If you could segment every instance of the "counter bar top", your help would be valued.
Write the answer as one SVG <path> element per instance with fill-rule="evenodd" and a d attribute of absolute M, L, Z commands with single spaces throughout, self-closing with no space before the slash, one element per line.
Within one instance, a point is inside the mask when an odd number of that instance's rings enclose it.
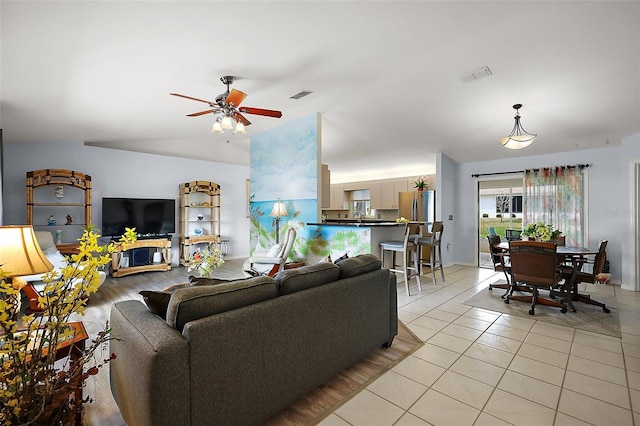
<path fill-rule="evenodd" d="M 356 227 L 378 227 L 397 226 L 404 225 L 404 223 L 400 223 L 389 221 L 360 221 L 362 222 L 354 221 L 347 221 L 345 222 L 331 222 L 311 223 L 307 223 L 307 225 L 316 226 L 333 226 Z"/>

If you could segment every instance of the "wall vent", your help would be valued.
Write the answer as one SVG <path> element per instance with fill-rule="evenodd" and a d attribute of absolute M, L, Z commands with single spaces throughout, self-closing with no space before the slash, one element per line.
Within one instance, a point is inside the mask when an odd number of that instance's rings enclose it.
<path fill-rule="evenodd" d="M 303 90 L 294 95 L 289 98 L 292 99 L 299 99 L 304 97 L 312 93 L 313 93 L 313 91 L 305 90 Z"/>

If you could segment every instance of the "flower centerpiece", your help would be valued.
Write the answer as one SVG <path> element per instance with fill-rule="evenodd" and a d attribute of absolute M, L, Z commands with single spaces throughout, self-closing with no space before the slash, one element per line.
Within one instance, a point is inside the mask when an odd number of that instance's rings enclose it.
<path fill-rule="evenodd" d="M 206 249 L 202 250 L 199 248 L 191 255 L 189 264 L 186 270 L 190 272 L 196 270 L 204 277 L 210 278 L 211 272 L 224 264 L 224 257 L 221 250 L 217 246 L 215 243 L 209 243 Z"/>
<path fill-rule="evenodd" d="M 135 241 L 136 235 L 134 229 L 128 229 L 119 242 L 103 246 L 98 245 L 99 236 L 90 225 L 79 240 L 79 253 L 71 256 L 71 260 L 64 268 L 46 273 L 44 277 L 45 289 L 37 301 L 42 311 L 39 315 L 22 313 L 15 302 L 25 281 L 8 279 L 10 271 L 0 270 L 0 364 L 0 424 L 23 424 L 54 425 L 71 423 L 81 406 L 79 401 L 73 401 L 70 397 L 74 390 L 84 387 L 85 380 L 91 375 L 95 375 L 103 365 L 116 357 L 112 354 L 98 362 L 99 350 L 111 337 L 108 322 L 91 342 L 76 362 L 56 362 L 58 346 L 65 340 L 74 338 L 75 329 L 69 324 L 77 315 L 84 315 L 89 296 L 97 291 L 101 283 L 98 271 L 111 261 L 111 255 L 116 249 Z M 86 397 L 83 402 L 91 401 Z"/>
<path fill-rule="evenodd" d="M 523 237 L 527 237 L 530 239 L 534 239 L 539 241 L 546 242 L 557 239 L 561 235 L 561 231 L 555 228 L 550 224 L 546 224 L 540 221 L 539 222 L 526 225 L 521 234 Z"/>
<path fill-rule="evenodd" d="M 419 190 L 417 191 L 422 191 L 426 189 L 429 189 L 430 185 L 430 178 L 427 176 L 420 176 L 416 178 L 411 182 L 415 185 L 413 186 Z"/>

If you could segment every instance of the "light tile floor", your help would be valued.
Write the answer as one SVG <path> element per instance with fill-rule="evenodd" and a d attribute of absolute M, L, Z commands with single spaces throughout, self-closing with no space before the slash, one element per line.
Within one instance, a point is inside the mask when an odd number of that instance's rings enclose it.
<path fill-rule="evenodd" d="M 502 276 L 491 269 L 454 266 L 445 269 L 445 283 L 438 278 L 435 288 L 429 279 L 425 279 L 420 293 L 414 281 L 408 298 L 402 280 L 398 284 L 399 317 L 425 345 L 367 387 L 321 423 L 325 426 L 332 425 L 536 425 L 640 425 L 640 293 L 625 291 L 616 286 L 590 286 L 580 290 L 615 294 L 622 333 L 622 339 L 536 321 L 535 317 L 523 318 L 466 306 L 461 303 Z"/>

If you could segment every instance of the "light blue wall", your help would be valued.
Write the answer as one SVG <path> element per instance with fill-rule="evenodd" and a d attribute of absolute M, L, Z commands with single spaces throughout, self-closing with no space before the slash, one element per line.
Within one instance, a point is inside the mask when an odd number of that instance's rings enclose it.
<path fill-rule="evenodd" d="M 589 150 L 579 150 L 565 153 L 523 157 L 509 159 L 449 165 L 456 170 L 454 179 L 455 189 L 441 196 L 451 196 L 455 201 L 457 213 L 454 220 L 453 263 L 469 265 L 477 265 L 477 206 L 473 206 L 478 182 L 470 175 L 475 174 L 501 172 L 570 164 L 588 163 L 592 166 L 588 170 L 587 206 L 588 210 L 587 223 L 588 234 L 586 244 L 596 247 L 601 239 L 608 239 L 607 253 L 611 269 L 613 282 L 621 283 L 623 271 L 628 270 L 629 234 L 629 216 L 611 213 L 618 211 L 630 211 L 629 162 L 631 157 L 640 158 L 640 137 L 637 135 L 627 141 L 623 145 Z M 446 176 L 438 181 L 448 180 L 449 171 L 438 168 Z"/>
<path fill-rule="evenodd" d="M 172 198 L 178 200 L 178 187 L 180 183 L 198 180 L 212 181 L 221 185 L 221 236 L 230 240 L 230 258 L 248 256 L 249 227 L 246 215 L 246 180 L 249 176 L 249 167 L 241 166 L 102 148 L 84 146 L 83 142 L 10 143 L 4 142 L 4 224 L 24 224 L 26 220 L 26 171 L 50 168 L 56 168 L 76 170 L 89 174 L 92 178 L 93 223 L 99 228 L 101 224 L 101 198 L 107 197 Z M 177 234 L 174 234 L 172 250 L 172 263 L 177 266 L 179 254 Z"/>

